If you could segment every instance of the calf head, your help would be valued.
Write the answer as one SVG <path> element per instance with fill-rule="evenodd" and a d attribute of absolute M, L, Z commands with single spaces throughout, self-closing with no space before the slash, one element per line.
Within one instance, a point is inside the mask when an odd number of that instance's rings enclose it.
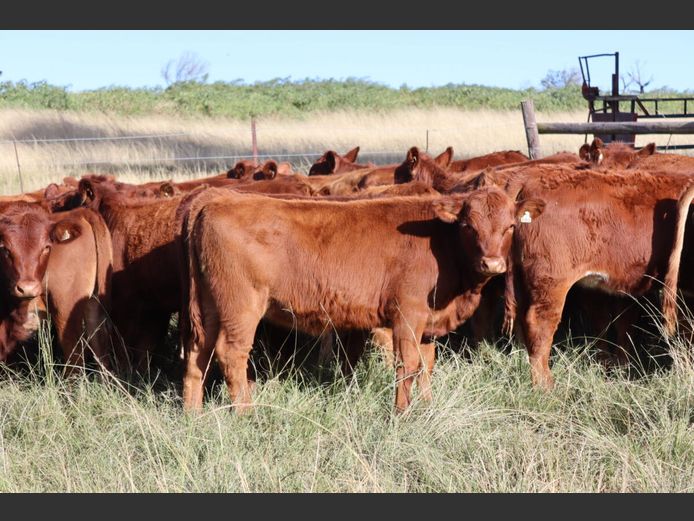
<path fill-rule="evenodd" d="M 457 240 L 471 268 L 482 277 L 489 277 L 504 273 L 508 265 L 507 261 L 510 251 L 514 228 L 519 224 L 531 222 L 541 214 L 545 205 L 544 200 L 530 199 L 515 202 L 503 191 L 495 187 L 485 187 L 468 193 L 444 197 L 433 202 L 433 208 L 438 220 L 457 225 Z"/>
<path fill-rule="evenodd" d="M 79 236 L 81 228 L 74 218 L 65 219 L 54 222 L 48 212 L 35 205 L 16 203 L 4 209 L 0 215 L 0 275 L 5 295 L 14 300 L 26 300 L 35 298 L 40 295 L 51 249 L 53 245 L 70 241 Z"/>
<path fill-rule="evenodd" d="M 345 171 L 356 162 L 360 147 L 358 146 L 347 152 L 344 156 L 340 156 L 337 152 L 330 150 L 325 152 L 311 167 L 308 176 L 317 175 L 327 175 L 340 173 Z"/>
<path fill-rule="evenodd" d="M 629 145 L 621 142 L 614 142 L 610 143 L 606 146 L 600 138 L 595 138 L 590 145 L 586 144 L 582 145 L 579 150 L 579 157 L 585 161 L 589 162 L 596 166 L 615 168 L 626 168 L 632 165 L 636 161 L 654 154 L 656 149 L 655 143 L 650 143 L 641 149 L 637 151 Z"/>
<path fill-rule="evenodd" d="M 453 157 L 453 148 L 449 146 L 440 154 L 433 159 L 429 154 L 422 152 L 416 146 L 410 148 L 407 153 L 405 161 L 395 169 L 394 176 L 394 184 L 400 184 L 410 182 L 415 180 L 424 182 L 433 185 L 435 176 L 446 177 L 446 170 L 451 164 Z"/>

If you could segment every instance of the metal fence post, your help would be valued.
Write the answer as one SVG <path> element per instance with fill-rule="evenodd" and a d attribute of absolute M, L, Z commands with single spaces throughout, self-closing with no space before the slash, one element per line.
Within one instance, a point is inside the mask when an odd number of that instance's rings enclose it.
<path fill-rule="evenodd" d="M 17 144 L 15 140 L 13 140 L 13 143 L 16 160 L 17 167 L 21 192 L 23 195 L 24 191 L 23 181 L 22 177 L 20 163 L 18 155 L 17 146 Z"/>
<path fill-rule="evenodd" d="M 253 162 L 257 164 L 258 160 L 257 138 L 256 131 L 256 121 L 255 117 L 252 117 L 251 120 L 252 145 Z"/>

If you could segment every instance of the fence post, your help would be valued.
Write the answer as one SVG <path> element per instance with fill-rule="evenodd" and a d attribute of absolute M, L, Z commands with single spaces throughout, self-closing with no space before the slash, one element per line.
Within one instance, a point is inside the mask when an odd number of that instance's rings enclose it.
<path fill-rule="evenodd" d="M 428 154 L 429 142 L 429 129 L 426 129 L 426 145 L 425 150 Z"/>
<path fill-rule="evenodd" d="M 541 155 L 540 148 L 539 137 L 535 115 L 534 108 L 534 104 L 532 100 L 521 101 L 521 106 L 528 148 L 529 156 L 530 159 L 539 159 Z"/>
<path fill-rule="evenodd" d="M 21 171 L 20 163 L 18 155 L 17 146 L 16 141 L 13 140 L 14 150 L 15 154 L 18 173 L 19 177 L 20 188 L 22 195 L 24 192 L 23 181 Z"/>
<path fill-rule="evenodd" d="M 252 117 L 251 120 L 252 145 L 253 160 L 257 165 L 258 159 L 257 139 L 256 130 L 256 121 L 255 117 Z"/>

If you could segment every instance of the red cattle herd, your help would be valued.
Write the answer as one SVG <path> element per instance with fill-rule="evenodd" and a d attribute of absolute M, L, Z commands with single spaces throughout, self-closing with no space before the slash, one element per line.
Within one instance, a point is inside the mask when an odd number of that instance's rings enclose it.
<path fill-rule="evenodd" d="M 249 361 L 251 350 L 270 348 L 258 341 L 259 324 L 278 339 L 287 330 L 312 338 L 321 363 L 336 355 L 348 374 L 369 345 L 381 345 L 396 375 L 395 410 L 404 412 L 411 403 L 415 384 L 421 400 L 431 400 L 436 341 L 470 323 L 474 341 L 513 335 L 527 347 L 532 384 L 549 391 L 555 383 L 548 364 L 554 336 L 567 314 L 583 312 L 605 364 L 627 364 L 635 354 L 636 298 L 644 298 L 661 309 L 661 333 L 667 338 L 679 331 L 679 303 L 694 292 L 694 275 L 688 269 L 694 259 L 694 243 L 686 225 L 694 190 L 694 157 L 656 153 L 653 144 L 640 150 L 596 140 L 576 153 L 565 152 L 533 161 L 515 150 L 455 161 L 452 147 L 433 157 L 413 146 L 399 164 L 378 165 L 358 162 L 359 146 L 343 154 L 329 149 L 306 173 L 295 172 L 288 163 L 240 161 L 225 173 L 184 182 L 163 181 L 132 185 L 104 175 L 87 175 L 26 194 L 0 197 L 0 362 L 11 362 L 21 343 L 31 347 L 42 318 L 50 318 L 68 373 L 80 372 L 87 363 L 115 373 L 152 371 L 165 347 L 172 315 L 178 313 L 180 352 L 168 358 L 183 368 L 183 401 L 187 410 L 202 408 L 206 378 L 215 359 L 239 414 L 253 406 L 253 376 Z"/>

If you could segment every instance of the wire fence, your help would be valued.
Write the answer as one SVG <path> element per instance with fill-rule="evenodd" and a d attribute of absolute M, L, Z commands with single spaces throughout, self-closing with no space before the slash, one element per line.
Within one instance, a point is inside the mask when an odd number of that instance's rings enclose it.
<path fill-rule="evenodd" d="M 247 153 L 215 154 L 204 153 L 215 147 L 199 145 L 204 152 L 198 154 L 141 156 L 134 158 L 108 158 L 100 157 L 71 161 L 37 160 L 33 157 L 31 163 L 33 167 L 44 167 L 48 169 L 67 168 L 83 168 L 105 166 L 116 167 L 138 167 L 176 163 L 197 163 L 197 167 L 219 166 L 219 162 L 231 163 L 244 159 L 252 159 L 258 161 L 269 159 L 292 161 L 294 167 L 305 167 L 324 154 L 325 150 L 289 152 L 259 153 L 256 136 L 256 123 L 253 119 L 251 123 L 251 150 Z M 24 192 L 24 181 L 22 175 L 21 149 L 18 145 L 32 147 L 32 152 L 36 152 L 36 147 L 46 147 L 52 145 L 72 145 L 81 143 L 136 142 L 159 141 L 163 148 L 170 145 L 165 140 L 183 137 L 196 137 L 192 132 L 171 132 L 125 135 L 35 138 L 9 139 L 0 139 L 0 145 L 7 145 L 13 147 L 18 179 L 21 191 Z M 397 127 L 399 132 L 405 131 L 421 136 L 425 151 L 429 148 L 430 133 L 442 131 L 454 131 L 454 128 L 427 128 L 414 126 L 410 128 Z M 404 150 L 362 152 L 359 162 L 379 162 L 385 158 L 404 157 Z M 330 126 L 330 132 L 364 131 L 363 127 L 356 126 L 334 127 Z M 261 126 L 263 131 L 284 131 L 288 127 L 269 124 Z M 196 139 L 192 139 L 188 146 L 192 145 L 199 140 L 199 134 Z M 324 128 L 316 126 L 315 130 L 320 131 Z M 238 129 L 234 129 L 234 133 L 238 136 Z M 213 166 L 209 162 L 217 162 Z"/>

